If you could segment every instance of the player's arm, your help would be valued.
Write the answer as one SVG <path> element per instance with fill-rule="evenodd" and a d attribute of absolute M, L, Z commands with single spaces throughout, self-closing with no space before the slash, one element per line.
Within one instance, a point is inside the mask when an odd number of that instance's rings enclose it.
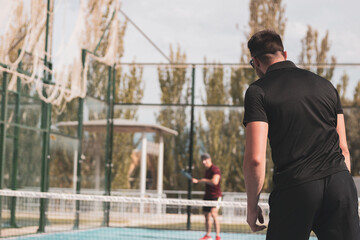
<path fill-rule="evenodd" d="M 214 174 L 212 178 L 210 179 L 204 178 L 200 179 L 196 179 L 197 181 L 195 182 L 194 181 L 194 178 L 193 181 L 194 183 L 204 183 L 207 184 L 215 186 L 219 184 L 220 180 L 220 174 Z"/>
<path fill-rule="evenodd" d="M 262 230 L 266 227 L 255 222 L 258 220 L 262 223 L 264 222 L 260 207 L 258 205 L 260 195 L 264 182 L 265 177 L 266 155 L 266 151 L 268 131 L 268 123 L 264 122 L 249 122 L 246 127 L 246 135 L 245 152 L 243 166 L 245 184 L 247 195 L 247 221 L 253 232 Z"/>
<path fill-rule="evenodd" d="M 336 129 L 339 136 L 340 147 L 345 158 L 345 163 L 350 173 L 351 171 L 350 155 L 349 151 L 346 138 L 346 130 L 345 125 L 344 114 L 337 114 L 337 127 Z"/>

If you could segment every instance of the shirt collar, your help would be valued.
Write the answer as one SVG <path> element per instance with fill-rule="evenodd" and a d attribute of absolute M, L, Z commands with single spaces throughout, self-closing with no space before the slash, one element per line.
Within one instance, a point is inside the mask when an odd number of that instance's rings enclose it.
<path fill-rule="evenodd" d="M 292 68 L 296 68 L 296 65 L 292 62 L 287 60 L 285 61 L 277 62 L 268 67 L 267 72 L 266 70 L 266 74 L 272 71 L 279 70 L 277 69 Z"/>

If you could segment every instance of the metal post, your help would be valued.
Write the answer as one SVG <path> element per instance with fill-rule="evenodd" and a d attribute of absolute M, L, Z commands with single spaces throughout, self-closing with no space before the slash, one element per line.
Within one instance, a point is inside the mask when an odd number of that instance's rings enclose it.
<path fill-rule="evenodd" d="M 112 159 L 112 151 L 113 129 L 113 106 L 114 108 L 113 99 L 113 92 L 112 90 L 113 84 L 112 84 L 115 72 L 113 68 L 109 66 L 108 69 L 108 82 L 107 101 L 108 105 L 107 122 L 106 148 L 105 158 L 106 162 L 105 171 L 105 195 L 110 195 L 111 193 L 111 179 Z M 108 227 L 109 225 L 110 203 L 105 201 L 104 206 L 104 225 Z"/>
<path fill-rule="evenodd" d="M 48 178 L 48 166 L 50 157 L 49 154 L 49 133 L 48 129 L 49 121 L 49 108 L 47 103 L 43 102 L 42 103 L 42 108 L 41 129 L 43 130 L 42 135 L 42 142 L 43 146 L 42 153 L 41 176 L 41 181 L 40 188 L 41 192 L 46 192 L 48 189 L 48 182 L 47 184 Z M 44 232 L 45 230 L 46 221 L 46 217 L 47 199 L 42 198 L 41 200 L 40 198 L 40 212 L 39 227 L 38 232 Z"/>
<path fill-rule="evenodd" d="M 193 153 L 193 146 L 194 118 L 194 101 L 195 93 L 194 95 L 195 89 L 195 65 L 193 65 L 192 68 L 192 86 L 191 105 L 191 115 L 189 143 L 189 154 L 188 171 L 191 175 L 192 173 Z M 187 206 L 187 230 L 191 230 L 191 206 Z M 192 199 L 192 181 L 188 179 L 188 199 Z"/>
<path fill-rule="evenodd" d="M 12 166 L 11 181 L 11 189 L 13 190 L 17 190 L 17 185 L 18 163 L 18 153 L 19 131 L 19 127 L 14 125 L 13 154 Z M 20 107 L 21 85 L 21 79 L 17 77 L 17 89 L 15 97 L 15 107 L 14 122 L 17 124 L 21 123 L 20 122 Z M 10 222 L 10 226 L 13 227 L 18 227 L 16 223 L 16 197 L 12 197 L 11 199 Z M 21 68 L 21 63 L 20 61 L 19 68 Z"/>
<path fill-rule="evenodd" d="M 42 114 L 41 123 L 43 147 L 42 154 L 41 178 L 41 192 L 45 192 L 48 191 L 48 178 L 49 166 L 48 166 L 50 158 L 49 153 L 49 141 L 50 133 L 49 135 L 50 126 L 50 122 L 51 110 L 49 104 L 42 102 Z M 44 232 L 45 230 L 46 221 L 47 199 L 42 198 L 40 201 L 40 215 L 38 232 Z M 48 0 L 47 3 L 46 16 L 47 14 L 46 23 L 45 43 L 45 47 L 44 66 L 48 66 L 47 54 L 48 52 L 48 41 L 49 29 L 50 13 L 49 15 L 50 7 L 50 0 Z M 44 71 L 44 81 L 48 81 L 49 79 L 48 73 Z M 43 88 L 43 95 L 46 96 L 46 92 Z"/>
<path fill-rule="evenodd" d="M 3 189 L 4 181 L 3 176 L 4 178 L 4 164 L 5 160 L 6 140 L 6 131 L 7 111 L 8 100 L 7 79 L 7 73 L 3 71 L 2 97 L 1 106 L 1 110 L 0 137 L 0 189 Z M 1 236 L 2 222 L 2 197 L 0 197 L 0 234 Z"/>
<path fill-rule="evenodd" d="M 0 189 L 4 188 L 3 187 L 4 181 L 3 177 L 4 173 L 5 151 L 6 145 L 6 131 L 7 111 L 8 99 L 7 72 L 3 72 L 2 94 L 1 109 L 1 113 L 0 134 L 0 142 L 1 140 L 0 149 L 1 154 L 0 157 L 1 157 L 0 162 Z"/>
<path fill-rule="evenodd" d="M 78 141 L 77 162 L 77 169 L 76 190 L 76 194 L 80 194 L 81 188 L 81 168 L 82 162 L 85 158 L 85 157 L 82 152 L 83 127 L 83 118 L 84 100 L 83 98 L 79 98 L 78 115 L 78 126 L 77 133 Z M 75 219 L 73 229 L 78 229 L 79 227 L 80 213 L 80 201 L 76 199 L 76 208 Z M 82 64 L 84 70 L 85 61 L 86 57 L 86 50 L 82 48 Z"/>
<path fill-rule="evenodd" d="M 80 194 L 81 188 L 81 167 L 82 163 L 85 158 L 85 157 L 82 153 L 82 148 L 83 128 L 83 112 L 84 100 L 83 98 L 79 98 L 78 115 L 78 127 L 77 131 L 78 143 L 77 157 L 76 178 L 76 194 Z M 80 212 L 80 201 L 76 199 L 76 206 L 75 219 L 73 229 L 76 229 L 75 230 L 79 228 Z"/>

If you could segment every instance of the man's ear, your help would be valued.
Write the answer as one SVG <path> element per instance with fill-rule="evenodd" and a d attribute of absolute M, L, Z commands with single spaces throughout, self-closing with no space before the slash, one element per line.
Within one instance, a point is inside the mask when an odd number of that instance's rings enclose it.
<path fill-rule="evenodd" d="M 287 59 L 287 51 L 284 51 L 283 54 L 286 61 Z"/>
<path fill-rule="evenodd" d="M 257 59 L 259 58 L 253 57 L 254 61 L 254 65 L 259 68 L 260 66 L 260 61 Z"/>

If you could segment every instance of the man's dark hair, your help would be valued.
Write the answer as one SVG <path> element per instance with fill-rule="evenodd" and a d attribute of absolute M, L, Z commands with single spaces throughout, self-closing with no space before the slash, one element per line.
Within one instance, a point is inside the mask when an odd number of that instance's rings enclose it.
<path fill-rule="evenodd" d="M 264 30 L 256 33 L 252 36 L 248 42 L 248 47 L 250 51 L 252 57 L 259 57 L 265 54 L 269 53 L 273 54 L 279 51 L 283 52 L 284 50 L 282 41 L 280 35 L 275 32 L 276 31 L 270 30 Z"/>
<path fill-rule="evenodd" d="M 203 153 L 200 158 L 202 159 L 200 160 L 203 160 L 211 158 L 210 154 L 208 153 Z"/>

